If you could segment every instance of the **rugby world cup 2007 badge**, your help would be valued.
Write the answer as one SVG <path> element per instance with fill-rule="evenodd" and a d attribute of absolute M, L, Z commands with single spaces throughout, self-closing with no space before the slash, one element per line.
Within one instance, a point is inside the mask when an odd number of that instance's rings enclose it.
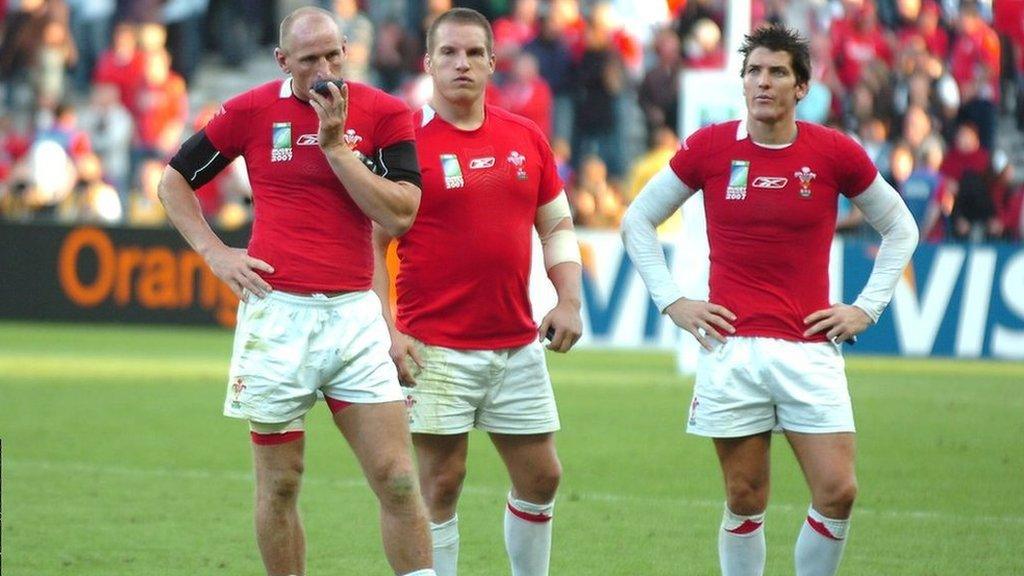
<path fill-rule="evenodd" d="M 444 176 L 446 189 L 460 188 L 464 186 L 464 180 L 460 164 L 458 158 L 455 154 L 440 154 L 440 160 Z"/>
<path fill-rule="evenodd" d="M 272 128 L 272 139 L 271 162 L 289 161 L 292 159 L 291 122 L 274 122 Z"/>
<path fill-rule="evenodd" d="M 750 162 L 743 160 L 732 160 L 731 165 L 730 174 L 728 186 L 726 192 L 726 200 L 744 200 L 746 196 Z"/>

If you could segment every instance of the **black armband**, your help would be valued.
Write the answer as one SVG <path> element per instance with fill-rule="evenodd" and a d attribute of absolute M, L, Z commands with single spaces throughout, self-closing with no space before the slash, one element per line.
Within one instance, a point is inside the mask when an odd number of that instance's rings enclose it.
<path fill-rule="evenodd" d="M 389 180 L 397 182 L 405 181 L 421 187 L 421 175 L 415 145 L 412 140 L 399 142 L 389 147 L 378 150 L 375 160 L 376 173 Z"/>
<path fill-rule="evenodd" d="M 194 191 L 209 182 L 222 170 L 231 163 L 233 159 L 227 158 L 216 149 L 206 136 L 204 130 L 199 130 L 184 142 L 168 164 L 183 176 Z"/>

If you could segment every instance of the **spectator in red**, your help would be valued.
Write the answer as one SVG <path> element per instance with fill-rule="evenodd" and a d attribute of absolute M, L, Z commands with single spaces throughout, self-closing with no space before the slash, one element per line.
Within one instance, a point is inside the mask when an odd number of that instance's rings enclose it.
<path fill-rule="evenodd" d="M 848 12 L 843 19 L 833 23 L 833 59 L 836 63 L 839 77 L 845 87 L 850 90 L 862 79 L 863 69 L 872 62 L 881 61 L 891 68 L 894 62 L 894 54 L 889 40 L 883 30 L 879 27 L 874 3 L 870 0 L 865 0 L 858 8 L 855 2 L 847 2 Z"/>
<path fill-rule="evenodd" d="M 952 47 L 950 58 L 950 72 L 960 88 L 961 93 L 968 91 L 977 80 L 983 79 L 988 92 L 980 96 L 994 102 L 999 102 L 1000 45 L 997 33 L 983 21 L 975 4 L 969 3 L 961 8 L 960 17 L 957 22 L 958 35 Z"/>
<path fill-rule="evenodd" d="M 144 58 L 142 54 L 137 48 L 137 33 L 135 25 L 127 22 L 121 22 L 115 26 L 111 46 L 99 58 L 93 76 L 93 82 L 112 84 L 118 88 L 121 102 L 126 108 L 131 109 L 134 101 L 133 89 L 142 73 L 144 66 Z"/>
<path fill-rule="evenodd" d="M 946 155 L 940 168 L 940 172 L 954 184 L 962 178 L 965 172 L 972 171 L 982 174 L 986 174 L 990 171 L 991 161 L 989 152 L 982 148 L 976 127 L 970 123 L 963 123 L 958 127 L 953 147 Z"/>
<path fill-rule="evenodd" d="M 133 140 L 131 173 L 130 181 L 134 181 L 137 166 L 141 160 L 149 158 L 168 160 L 179 145 L 188 116 L 188 97 L 184 80 L 170 69 L 170 55 L 162 49 L 147 54 L 142 76 L 132 90 L 134 100 L 129 107 L 135 126 L 135 135 Z"/>
<path fill-rule="evenodd" d="M 522 51 L 523 47 L 535 38 L 538 32 L 538 21 L 537 17 L 538 5 L 538 0 L 516 0 L 512 12 L 507 16 L 498 19 L 494 22 L 493 31 L 494 52 L 496 59 L 497 73 L 509 73 L 518 54 Z"/>
<path fill-rule="evenodd" d="M 510 76 L 498 89 L 497 103 L 500 107 L 530 119 L 538 125 L 549 140 L 552 136 L 552 114 L 553 108 L 552 93 L 548 85 L 539 74 L 538 62 L 532 54 L 522 53 L 516 57 Z"/>
<path fill-rule="evenodd" d="M 992 197 L 991 175 L 992 169 L 991 157 L 988 151 L 981 147 L 977 129 L 973 124 L 966 122 L 958 127 L 954 146 L 946 156 L 939 170 L 946 180 L 946 184 L 955 199 L 951 215 L 952 231 L 955 238 L 976 240 L 1001 235 L 1000 222 L 996 212 L 996 207 Z"/>
<path fill-rule="evenodd" d="M 897 35 L 901 49 L 918 39 L 922 42 L 928 53 L 942 60 L 947 58 L 949 51 L 949 37 L 945 28 L 939 25 L 940 19 L 940 10 L 937 4 L 932 0 L 921 2 L 917 0 L 899 0 L 898 7 L 901 18 L 901 24 Z"/>

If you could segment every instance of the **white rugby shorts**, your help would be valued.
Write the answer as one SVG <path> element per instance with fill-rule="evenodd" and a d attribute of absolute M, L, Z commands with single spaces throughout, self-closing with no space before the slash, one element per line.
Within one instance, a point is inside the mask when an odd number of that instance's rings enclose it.
<path fill-rule="evenodd" d="M 698 362 L 693 398 L 690 406 L 687 433 L 718 438 L 742 437 L 777 429 L 802 433 L 855 432 L 852 408 L 845 372 L 845 363 L 838 346 L 829 342 L 797 342 L 765 337 L 738 337 L 732 336 L 709 353 L 702 348 Z"/>
<path fill-rule="evenodd" d="M 463 350 L 429 345 L 411 338 L 424 363 L 422 369 L 411 363 L 417 386 L 403 389 L 409 413 L 410 430 L 414 433 L 448 435 L 464 433 L 476 428 L 489 432 L 505 434 L 536 434 L 553 432 L 561 428 L 542 346 L 538 341 L 516 348 L 492 350 Z"/>
<path fill-rule="evenodd" d="M 247 302 L 240 302 L 224 410 L 226 416 L 245 419 L 259 423 L 286 423 L 303 417 L 316 401 L 318 391 L 330 398 L 352 403 L 379 403 L 403 400 L 396 369 L 389 356 L 390 338 L 377 295 L 370 291 L 354 292 L 331 297 L 320 294 L 300 296 L 274 291 L 262 299 L 250 296 Z"/>

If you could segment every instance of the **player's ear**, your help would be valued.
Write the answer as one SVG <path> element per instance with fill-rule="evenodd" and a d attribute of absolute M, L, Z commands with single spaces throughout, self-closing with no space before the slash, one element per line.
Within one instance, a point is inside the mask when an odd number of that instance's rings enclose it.
<path fill-rule="evenodd" d="M 426 53 L 423 58 L 424 68 L 425 71 L 429 74 L 431 71 L 431 61 L 430 54 Z"/>
<path fill-rule="evenodd" d="M 286 74 L 290 74 L 290 70 L 286 62 L 286 54 L 280 47 L 276 47 L 274 51 L 275 60 L 278 64 L 280 69 Z"/>
<path fill-rule="evenodd" d="M 809 89 L 809 81 L 798 85 L 795 92 L 796 99 L 797 103 L 807 96 Z"/>

